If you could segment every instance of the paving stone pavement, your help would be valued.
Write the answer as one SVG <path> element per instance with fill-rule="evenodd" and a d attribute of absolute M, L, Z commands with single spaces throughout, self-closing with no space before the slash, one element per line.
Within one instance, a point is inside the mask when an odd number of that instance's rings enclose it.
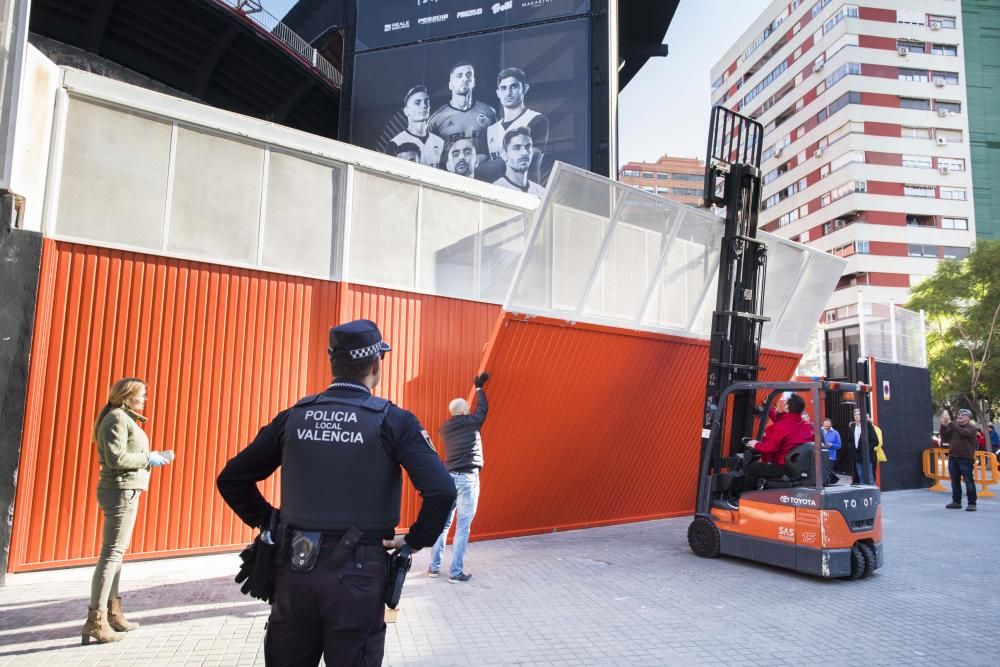
<path fill-rule="evenodd" d="M 430 550 L 416 554 L 397 623 L 388 626 L 385 665 L 845 665 L 1000 664 L 995 632 L 1000 606 L 994 566 L 1000 547 L 1000 499 L 983 499 L 976 514 L 944 510 L 948 495 L 921 490 L 883 494 L 885 567 L 864 581 L 823 580 L 734 559 L 699 559 L 686 546 L 687 517 L 471 544 L 466 559 L 472 582 L 455 585 L 425 576 Z M 122 586 L 127 611 L 144 625 L 117 644 L 81 647 L 78 631 L 84 620 L 91 568 L 9 575 L 0 593 L 0 665 L 263 665 L 262 642 L 268 606 L 241 595 L 231 579 L 239 559 L 233 554 L 126 563 Z"/>

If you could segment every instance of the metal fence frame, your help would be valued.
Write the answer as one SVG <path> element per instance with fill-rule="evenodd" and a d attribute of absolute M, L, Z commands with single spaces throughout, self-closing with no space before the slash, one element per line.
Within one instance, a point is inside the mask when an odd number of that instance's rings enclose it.
<path fill-rule="evenodd" d="M 325 78 L 331 81 L 336 87 L 341 88 L 343 83 L 342 73 L 331 63 L 317 52 L 312 46 L 278 19 L 264 9 L 257 0 L 209 0 L 215 3 L 226 6 L 253 23 L 255 28 L 268 34 L 280 43 L 285 48 L 291 51 L 307 64 L 313 67 Z"/>

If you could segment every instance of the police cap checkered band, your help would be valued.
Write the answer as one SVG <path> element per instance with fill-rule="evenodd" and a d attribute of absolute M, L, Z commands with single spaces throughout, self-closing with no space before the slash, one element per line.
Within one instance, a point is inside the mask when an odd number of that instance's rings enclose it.
<path fill-rule="evenodd" d="M 348 357 L 353 360 L 358 360 L 384 353 L 391 350 L 391 346 L 383 340 L 380 332 L 376 324 L 369 320 L 354 320 L 330 329 L 328 350 L 331 356 Z"/>
<path fill-rule="evenodd" d="M 957 413 L 958 416 L 963 416 L 972 417 L 972 413 L 971 410 L 962 408 L 964 409 L 959 409 Z"/>

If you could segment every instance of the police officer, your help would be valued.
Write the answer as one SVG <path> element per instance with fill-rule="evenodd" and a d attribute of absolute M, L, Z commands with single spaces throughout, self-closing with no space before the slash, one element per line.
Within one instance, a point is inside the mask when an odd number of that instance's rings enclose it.
<path fill-rule="evenodd" d="M 282 556 L 274 576 L 274 598 L 265 640 L 265 660 L 268 665 L 317 665 L 322 654 L 327 665 L 381 665 L 385 636 L 383 595 L 385 589 L 387 550 L 407 544 L 413 551 L 433 544 L 442 530 L 456 496 L 455 485 L 415 415 L 371 394 L 381 377 L 383 355 L 391 350 L 373 321 L 357 320 L 330 329 L 329 350 L 334 380 L 324 392 L 304 398 L 263 427 L 250 445 L 229 461 L 218 477 L 218 489 L 226 502 L 249 526 L 267 526 L 274 508 L 267 503 L 255 485 L 281 467 L 281 508 L 277 538 Z M 401 465 L 424 499 L 418 516 L 405 536 L 393 537 L 400 515 Z"/>

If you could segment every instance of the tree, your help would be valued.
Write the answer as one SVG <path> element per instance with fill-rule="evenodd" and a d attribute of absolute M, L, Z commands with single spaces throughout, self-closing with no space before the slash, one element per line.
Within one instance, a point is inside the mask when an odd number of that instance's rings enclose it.
<path fill-rule="evenodd" d="M 906 307 L 912 310 L 925 310 L 928 326 L 927 338 L 928 362 L 935 402 L 941 405 L 957 398 L 973 411 L 980 426 L 985 430 L 988 418 L 981 408 L 980 398 L 1000 396 L 1000 358 L 997 354 L 1000 334 L 1000 241 L 981 240 L 964 260 L 945 260 L 939 263 L 935 273 L 914 287 Z"/>

